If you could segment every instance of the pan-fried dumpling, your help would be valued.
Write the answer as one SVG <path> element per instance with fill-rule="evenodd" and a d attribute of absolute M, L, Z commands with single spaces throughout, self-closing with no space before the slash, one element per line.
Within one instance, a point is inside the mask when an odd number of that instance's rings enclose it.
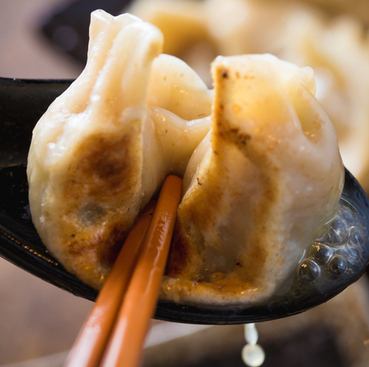
<path fill-rule="evenodd" d="M 64 94 L 56 99 L 35 127 L 28 162 L 29 197 L 33 221 L 44 243 L 66 268 L 87 283 L 97 288 L 101 285 L 115 254 L 115 246 L 119 246 L 140 210 L 150 199 L 169 170 L 183 175 L 188 160 L 197 144 L 203 139 L 209 129 L 210 93 L 199 77 L 183 62 L 171 56 L 163 55 L 157 58 L 162 49 L 162 35 L 156 28 L 130 15 L 113 17 L 102 11 L 92 13 L 88 59 L 85 70 Z M 177 141 L 180 134 L 182 143 L 174 146 L 165 142 Z M 163 75 L 163 67 L 168 72 Z M 159 127 L 155 131 L 154 123 Z"/>
<path fill-rule="evenodd" d="M 338 150 L 334 128 L 314 97 L 314 83 L 312 69 L 306 68 L 302 69 L 268 55 L 252 56 L 218 57 L 213 65 L 213 77 L 215 85 L 215 93 L 210 136 L 202 142 L 192 156 L 185 174 L 185 194 L 178 209 L 178 223 L 169 271 L 163 290 L 167 297 L 189 302 L 242 302 L 257 301 L 270 295 L 295 268 L 297 263 L 324 225 L 335 213 L 343 182 L 343 167 Z"/>
<path fill-rule="evenodd" d="M 102 11 L 92 13 L 88 60 L 85 70 L 66 92 L 53 103 L 35 127 L 28 162 L 29 197 L 33 221 L 44 243 L 68 270 L 93 287 L 99 288 L 110 268 L 118 249 L 137 216 L 159 188 L 166 175 L 173 173 L 184 177 L 184 193 L 178 212 L 178 221 L 166 277 L 163 283 L 163 297 L 190 302 L 253 302 L 269 296 L 295 267 L 306 249 L 325 223 L 334 215 L 342 189 L 343 171 L 333 128 L 314 97 L 314 83 L 312 69 L 302 69 L 267 55 L 218 58 L 213 65 L 214 95 L 195 72 L 182 61 L 173 56 L 161 54 L 162 38 L 157 28 L 129 15 L 113 17 Z"/>

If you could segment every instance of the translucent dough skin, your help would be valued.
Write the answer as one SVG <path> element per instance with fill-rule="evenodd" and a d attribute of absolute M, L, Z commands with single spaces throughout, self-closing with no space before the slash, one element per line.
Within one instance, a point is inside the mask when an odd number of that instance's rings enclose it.
<path fill-rule="evenodd" d="M 178 210 L 178 224 L 169 271 L 164 288 L 167 297 L 191 303 L 202 302 L 233 303 L 258 301 L 271 295 L 293 270 L 306 249 L 318 234 L 322 225 L 331 218 L 336 210 L 343 183 L 343 168 L 337 145 L 335 133 L 329 120 L 313 96 L 314 86 L 312 71 L 308 68 L 303 69 L 279 60 L 269 55 L 217 58 L 213 65 L 213 77 L 215 84 L 215 99 L 213 107 L 210 137 L 201 153 L 193 155 L 185 175 L 186 192 Z"/>
<path fill-rule="evenodd" d="M 209 119 L 203 118 L 209 115 L 211 100 L 209 91 L 196 73 L 181 61 L 171 56 L 159 55 L 162 50 L 162 36 L 158 29 L 128 14 L 114 17 L 102 11 L 96 11 L 91 15 L 90 40 L 87 65 L 80 76 L 63 95 L 56 99 L 35 127 L 28 160 L 29 199 L 33 221 L 42 240 L 55 257 L 70 271 L 86 283 L 96 288 L 101 286 L 115 256 L 134 220 L 156 191 L 167 174 L 175 169 L 182 176 L 194 148 L 204 137 L 209 129 Z M 187 97 L 176 105 L 167 95 L 176 93 Z M 183 116 L 183 112 L 192 102 L 191 97 L 198 101 L 197 108 Z M 187 135 L 182 144 L 172 146 L 168 143 L 179 136 Z M 168 72 L 164 82 L 162 72 L 163 64 Z M 168 91 L 169 86 L 176 86 L 175 90 Z M 170 152 L 171 157 L 165 157 Z"/>

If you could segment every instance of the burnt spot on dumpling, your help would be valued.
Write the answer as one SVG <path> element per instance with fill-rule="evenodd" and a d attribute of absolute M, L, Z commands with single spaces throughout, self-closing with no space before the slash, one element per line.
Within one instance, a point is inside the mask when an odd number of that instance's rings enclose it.
<path fill-rule="evenodd" d="M 119 135 L 93 135 L 83 141 L 76 149 L 75 156 L 79 157 L 68 168 L 68 174 L 64 180 L 63 191 L 64 202 L 62 212 L 62 217 L 64 232 L 61 236 L 66 250 L 65 256 L 73 257 L 76 264 L 77 258 L 81 258 L 74 272 L 79 273 L 78 267 L 82 268 L 86 277 L 92 285 L 99 288 L 105 270 L 110 268 L 120 249 L 132 222 L 133 216 L 127 214 L 132 213 L 137 215 L 139 208 L 138 204 L 125 207 L 121 203 L 126 203 L 134 197 L 139 183 L 139 173 L 135 169 L 139 164 L 140 157 L 135 154 L 136 144 L 131 132 Z M 100 264 L 96 269 L 89 268 L 86 264 Z"/>
<path fill-rule="evenodd" d="M 123 186 L 128 188 L 130 183 L 130 162 L 133 157 L 133 152 L 132 145 L 134 144 L 129 135 L 125 134 L 121 136 L 106 136 L 94 135 L 84 141 L 79 147 L 77 152 L 81 157 L 73 169 L 75 179 L 84 185 L 84 189 L 88 186 L 88 193 L 92 195 L 109 195 Z"/>
<path fill-rule="evenodd" d="M 188 246 L 182 237 L 177 224 L 173 237 L 170 249 L 166 271 L 166 275 L 172 277 L 176 277 L 180 275 L 184 270 L 188 261 L 189 257 L 189 250 L 190 250 Z"/>
<path fill-rule="evenodd" d="M 111 268 L 114 262 L 120 251 L 127 236 L 127 231 L 123 230 L 118 223 L 114 225 L 107 231 L 104 243 L 106 245 L 98 247 L 98 257 L 101 262 L 101 264 L 105 267 Z"/>
<path fill-rule="evenodd" d="M 87 226 L 96 224 L 104 216 L 106 212 L 104 208 L 98 204 L 93 202 L 90 202 L 85 204 L 80 208 L 79 212 L 79 216 L 81 223 L 82 224 Z"/>

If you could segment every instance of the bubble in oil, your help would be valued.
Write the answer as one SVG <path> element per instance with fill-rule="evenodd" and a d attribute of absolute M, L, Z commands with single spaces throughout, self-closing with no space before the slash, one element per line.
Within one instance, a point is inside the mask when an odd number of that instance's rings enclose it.
<path fill-rule="evenodd" d="M 327 264 L 333 254 L 333 249 L 326 245 L 317 241 L 311 246 L 310 250 L 310 254 L 313 259 L 318 263 L 322 265 Z"/>
<path fill-rule="evenodd" d="M 312 260 L 310 259 L 305 259 L 300 265 L 299 271 L 299 275 L 302 280 L 311 281 L 316 279 L 320 276 L 321 270 L 318 264 Z"/>
<path fill-rule="evenodd" d="M 346 261 L 343 256 L 337 255 L 335 255 L 328 264 L 330 272 L 335 275 L 340 275 L 344 273 L 347 269 L 348 266 Z"/>

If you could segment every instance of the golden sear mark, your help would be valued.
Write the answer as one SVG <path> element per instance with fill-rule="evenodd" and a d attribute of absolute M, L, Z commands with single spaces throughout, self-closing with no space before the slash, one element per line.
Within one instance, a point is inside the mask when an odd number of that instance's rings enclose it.
<path fill-rule="evenodd" d="M 214 154 L 212 165 L 217 165 L 217 170 L 226 174 L 230 155 L 224 154 L 226 148 L 229 154 L 232 149 L 242 155 L 246 165 L 250 171 L 249 178 L 253 176 L 252 172 L 259 174 L 261 200 L 248 214 L 256 228 L 243 239 L 243 243 L 235 245 L 235 251 L 220 248 L 218 243 L 207 243 L 203 235 L 215 228 L 221 229 L 218 225 L 215 212 L 224 195 L 224 187 L 213 182 L 210 173 L 204 174 L 201 178 L 197 177 L 197 185 L 206 187 L 206 192 L 201 191 L 193 202 L 188 202 L 179 208 L 179 230 L 172 245 L 172 249 L 167 274 L 176 281 L 170 283 L 173 292 L 180 292 L 190 284 L 189 292 L 205 293 L 211 290 L 223 295 L 230 295 L 251 292 L 258 288 L 267 261 L 268 251 L 264 244 L 273 245 L 270 237 L 264 229 L 279 194 L 278 188 L 272 178 L 267 175 L 272 169 L 278 177 L 279 168 L 268 157 L 268 152 L 260 151 L 251 134 L 227 120 L 228 108 L 235 114 L 243 113 L 241 104 L 229 103 L 225 95 L 228 83 L 233 83 L 234 79 L 252 79 L 253 75 L 230 72 L 226 66 L 222 65 L 214 70 L 214 76 L 216 88 L 213 116 L 213 127 L 212 146 Z M 215 264 L 219 254 L 223 249 L 229 257 L 227 261 Z M 186 228 L 183 223 L 195 223 Z M 249 200 L 241 195 L 240 200 Z M 252 196 L 252 190 L 248 193 Z M 254 171 L 255 166 L 259 168 Z"/>
<path fill-rule="evenodd" d="M 122 203 L 129 203 L 138 185 L 137 180 L 138 175 L 137 168 L 137 149 L 133 133 L 122 132 L 122 134 L 108 135 L 99 134 L 88 137 L 76 148 L 75 154 L 78 158 L 68 169 L 68 174 L 64 182 L 62 195 L 64 200 L 62 211 L 63 232 L 61 242 L 66 251 L 65 256 L 72 258 L 76 268 L 75 271 L 81 274 L 84 281 L 99 287 L 103 273 L 102 269 L 110 267 L 115 258 L 131 224 L 131 215 L 126 214 L 131 208 L 122 208 Z M 93 270 L 88 264 L 95 264 L 96 266 Z M 80 269 L 84 269 L 84 274 L 82 275 Z"/>

